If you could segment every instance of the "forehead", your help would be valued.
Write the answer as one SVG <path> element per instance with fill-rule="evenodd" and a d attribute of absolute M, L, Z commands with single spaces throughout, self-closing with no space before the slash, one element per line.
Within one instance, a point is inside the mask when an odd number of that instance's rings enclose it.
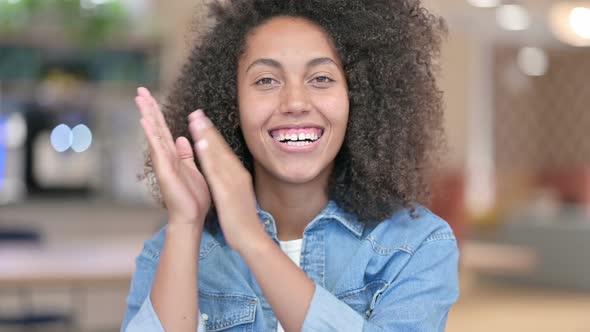
<path fill-rule="evenodd" d="M 331 41 L 326 33 L 317 25 L 303 18 L 289 17 L 275 17 L 253 30 L 246 39 L 246 46 L 245 51 L 241 59 L 243 61 L 250 61 L 260 58 L 270 58 L 287 61 L 297 59 L 302 61 L 306 61 L 310 58 L 323 57 L 331 57 L 336 63 L 340 63 Z"/>

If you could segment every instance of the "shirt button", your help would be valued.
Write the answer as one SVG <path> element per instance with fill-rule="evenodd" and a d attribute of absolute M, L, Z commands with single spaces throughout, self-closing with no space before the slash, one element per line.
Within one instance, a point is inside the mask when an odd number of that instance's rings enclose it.
<path fill-rule="evenodd" d="M 206 321 L 207 319 L 208 321 L 208 315 L 204 313 L 203 313 L 201 317 L 202 317 L 202 319 Z"/>

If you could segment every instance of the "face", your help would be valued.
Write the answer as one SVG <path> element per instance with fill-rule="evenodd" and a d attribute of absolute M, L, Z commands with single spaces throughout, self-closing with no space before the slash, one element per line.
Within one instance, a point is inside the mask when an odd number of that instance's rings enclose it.
<path fill-rule="evenodd" d="M 343 143 L 348 119 L 349 107 L 346 79 L 340 60 L 329 39 L 319 27 L 304 19 L 285 17 L 276 17 L 255 29 L 247 38 L 245 52 L 239 60 L 238 71 L 238 102 L 241 128 L 248 148 L 253 157 L 256 176 L 270 176 L 281 181 L 300 184 L 311 181 L 322 175 L 327 176 L 331 171 L 334 159 Z"/>

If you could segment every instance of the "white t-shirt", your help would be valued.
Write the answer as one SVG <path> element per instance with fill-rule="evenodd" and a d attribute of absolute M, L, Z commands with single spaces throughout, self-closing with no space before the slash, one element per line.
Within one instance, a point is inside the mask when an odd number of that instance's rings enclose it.
<path fill-rule="evenodd" d="M 300 262 L 302 243 L 302 239 L 295 239 L 297 240 L 283 241 L 279 241 L 281 249 L 285 252 L 292 261 L 298 266 L 300 266 Z M 199 311 L 199 317 L 200 317 L 199 321 L 198 332 L 205 332 L 205 330 L 201 313 Z M 285 332 L 280 323 L 278 322 L 277 332 Z"/>

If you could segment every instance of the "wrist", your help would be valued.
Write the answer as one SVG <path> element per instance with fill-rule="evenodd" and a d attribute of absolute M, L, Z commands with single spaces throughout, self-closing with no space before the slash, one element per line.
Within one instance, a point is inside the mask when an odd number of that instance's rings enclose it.
<path fill-rule="evenodd" d="M 175 225 L 191 225 L 198 226 L 202 227 L 204 225 L 205 217 L 194 217 L 176 213 L 170 213 L 169 211 L 168 218 L 168 224 L 170 225 L 174 224 Z"/>
<path fill-rule="evenodd" d="M 191 235 L 196 236 L 200 238 L 203 230 L 203 224 L 195 223 L 189 223 L 177 222 L 177 220 L 171 219 L 169 220 L 166 230 L 167 234 L 176 234 Z"/>
<path fill-rule="evenodd" d="M 240 239 L 239 243 L 235 246 L 234 250 L 239 253 L 243 257 L 249 254 L 254 254 L 266 251 L 268 247 L 272 245 L 276 245 L 270 236 L 266 232 L 263 227 L 254 227 L 251 231 L 244 234 Z"/>

